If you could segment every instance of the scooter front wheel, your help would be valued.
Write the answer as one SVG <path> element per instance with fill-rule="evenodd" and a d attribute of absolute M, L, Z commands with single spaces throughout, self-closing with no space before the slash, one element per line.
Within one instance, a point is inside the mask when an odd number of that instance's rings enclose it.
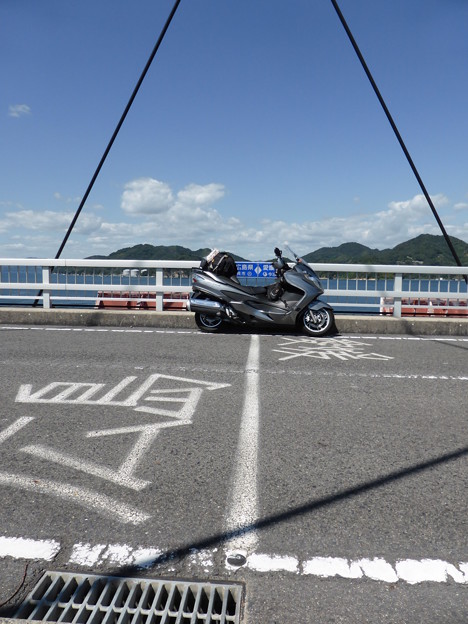
<path fill-rule="evenodd" d="M 220 317 L 212 314 L 198 313 L 198 311 L 195 315 L 195 321 L 200 330 L 207 332 L 216 332 L 220 330 L 223 322 Z"/>
<path fill-rule="evenodd" d="M 316 337 L 322 336 L 328 333 L 334 327 L 334 312 L 326 308 L 323 308 L 318 310 L 313 310 L 307 309 L 301 316 L 299 321 L 305 334 Z"/>

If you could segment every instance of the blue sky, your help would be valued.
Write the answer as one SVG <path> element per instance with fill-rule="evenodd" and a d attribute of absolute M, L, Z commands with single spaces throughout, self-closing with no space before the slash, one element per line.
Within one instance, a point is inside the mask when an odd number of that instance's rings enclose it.
<path fill-rule="evenodd" d="M 265 259 L 285 240 L 301 254 L 353 240 L 381 250 L 423 233 L 439 234 L 438 227 L 329 0 L 182 0 L 164 41 L 90 195 L 62 257 L 75 258 L 107 253 L 139 243 L 223 248 L 250 259 Z M 174 3 L 170 0 L 0 0 L 0 257 L 54 256 Z M 338 0 L 342 10 L 449 233 L 468 242 L 468 2 L 464 0 Z"/>

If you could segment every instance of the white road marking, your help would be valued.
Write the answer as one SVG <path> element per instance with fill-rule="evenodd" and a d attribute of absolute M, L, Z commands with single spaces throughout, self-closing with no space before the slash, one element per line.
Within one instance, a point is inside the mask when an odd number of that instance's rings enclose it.
<path fill-rule="evenodd" d="M 160 549 L 151 547 L 132 547 L 126 544 L 102 544 L 92 545 L 88 543 L 77 543 L 71 548 L 73 549 L 68 563 L 86 567 L 96 567 L 108 565 L 119 567 L 135 566 L 139 568 L 146 569 L 153 567 L 159 559 L 163 558 L 167 563 L 172 557 L 164 555 L 164 551 Z M 200 567 L 206 574 L 214 567 L 213 556 L 219 549 L 202 550 L 192 549 L 185 560 L 190 568 L 198 571 Z"/>
<path fill-rule="evenodd" d="M 252 553 L 247 559 L 247 567 L 253 570 L 260 572 L 285 571 L 295 573 L 299 572 L 299 562 L 296 557 L 275 555 L 271 555 Z"/>
<path fill-rule="evenodd" d="M 316 557 L 303 563 L 303 574 L 318 576 L 323 578 L 330 577 L 339 577 L 347 579 L 354 579 L 366 577 L 373 580 L 394 583 L 400 580 L 413 584 L 432 581 L 441 583 L 447 582 L 450 578 L 457 583 L 468 584 L 468 563 L 459 563 L 458 568 L 453 564 L 440 560 L 430 559 L 414 560 L 410 559 L 398 560 L 394 567 L 388 562 L 382 558 L 349 560 L 343 558 L 323 557 Z"/>
<path fill-rule="evenodd" d="M 100 402 L 106 404 L 112 402 L 115 397 L 125 388 L 135 380 L 138 378 L 135 376 L 128 376 L 121 381 L 117 384 L 109 391 L 105 395 L 101 397 Z"/>
<path fill-rule="evenodd" d="M 150 515 L 139 511 L 119 501 L 102 494 L 81 487 L 64 484 L 53 481 L 0 472 L 0 485 L 6 485 L 36 493 L 54 496 L 77 504 L 107 516 L 114 520 L 117 520 L 123 523 L 137 525 L 143 523 L 151 517 Z"/>
<path fill-rule="evenodd" d="M 88 544 L 78 543 L 73 546 L 71 555 L 68 563 L 89 567 L 97 565 L 106 546 L 105 544 L 98 544 L 94 545 Z"/>
<path fill-rule="evenodd" d="M 446 582 L 450 576 L 456 583 L 468 584 L 468 563 L 459 563 L 459 570 L 453 565 L 441 560 L 433 560 L 427 559 L 418 561 L 407 559 L 402 561 L 397 562 L 395 567 L 399 578 L 411 584 L 419 583 L 425 581 Z"/>
<path fill-rule="evenodd" d="M 114 471 L 116 479 L 122 479 L 122 484 L 126 484 L 134 489 L 141 489 L 151 482 L 140 480 L 133 475 L 134 471 L 154 442 L 160 430 L 166 428 L 182 425 L 191 424 L 191 420 L 177 420 L 177 421 L 136 426 L 123 427 L 119 428 L 88 432 L 87 437 L 100 437 L 133 433 L 140 433 L 140 434 L 134 446 L 118 470 Z M 141 487 L 136 485 L 141 483 Z"/>
<path fill-rule="evenodd" d="M 236 463 L 231 491 L 232 493 L 228 517 L 226 523 L 226 529 L 230 532 L 235 531 L 242 527 L 248 527 L 254 523 L 257 518 L 257 468 L 259 417 L 260 410 L 259 401 L 259 335 L 252 335 L 245 373 L 245 394 L 236 457 Z M 241 533 L 229 541 L 229 550 L 241 549 L 251 551 L 255 548 L 258 538 L 256 531 L 250 530 Z"/>
<path fill-rule="evenodd" d="M 301 357 L 305 357 L 328 360 L 335 358 L 341 361 L 366 359 L 375 360 L 389 360 L 394 359 L 393 357 L 372 352 L 373 353 L 365 353 L 363 347 L 369 346 L 368 343 L 349 339 L 338 338 L 292 338 L 284 337 L 282 342 L 276 346 L 280 347 L 272 351 L 284 354 L 286 354 L 278 360 L 283 361 Z"/>
<path fill-rule="evenodd" d="M 21 384 L 14 401 L 22 403 L 62 404 L 129 407 L 135 410 L 157 415 L 167 416 L 181 420 L 190 420 L 195 410 L 203 389 L 210 391 L 224 388 L 231 385 L 226 383 L 219 383 L 182 377 L 157 374 L 152 374 L 127 396 L 116 400 L 138 377 L 134 376 L 127 376 L 99 398 L 94 397 L 105 388 L 106 384 L 85 382 L 52 382 L 33 392 L 32 384 Z M 139 399 L 146 401 L 176 403 L 184 403 L 179 410 L 167 410 L 146 405 L 138 405 Z M 152 389 L 156 382 L 166 380 L 188 384 L 193 384 L 200 387 L 187 387 L 168 389 Z M 175 400 L 174 393 L 182 393 L 187 395 Z M 145 392 L 151 396 L 145 398 Z"/>
<path fill-rule="evenodd" d="M 34 417 L 21 417 L 4 430 L 0 432 L 0 444 L 15 434 L 21 429 L 34 419 Z"/>
<path fill-rule="evenodd" d="M 468 381 L 468 376 L 442 375 L 405 374 L 389 373 L 367 373 L 355 372 L 335 371 L 311 370 L 270 369 L 263 369 L 263 372 L 268 375 L 278 375 L 283 376 L 287 374 L 298 376 L 305 376 L 314 377 L 318 376 L 333 377 L 381 379 L 416 380 L 459 381 Z"/>
<path fill-rule="evenodd" d="M 65 453 L 61 450 L 39 444 L 25 445 L 20 451 L 43 460 L 85 473 L 123 487 L 139 491 L 148 486 L 150 482 L 139 478 L 135 473 L 137 468 L 151 448 L 161 430 L 183 425 L 191 425 L 203 390 L 211 391 L 230 386 L 229 384 L 157 374 L 152 374 L 135 388 L 127 388 L 138 379 L 135 375 L 126 377 L 109 390 L 105 390 L 106 383 L 53 382 L 33 392 L 32 384 L 21 384 L 16 397 L 16 402 L 131 407 L 136 411 L 164 417 L 170 421 L 91 431 L 86 432 L 89 439 L 115 435 L 138 434 L 137 439 L 127 456 L 118 467 L 101 464 Z M 95 491 L 67 484 L 13 474 L 0 473 L 0 483 L 69 500 L 124 523 L 138 524 L 147 520 L 150 516 Z M 33 418 L 21 418 L 0 433 L 0 443 L 8 439 L 29 422 Z M 176 382 L 182 385 L 175 388 L 153 388 L 154 384 L 160 380 Z M 168 404 L 163 407 L 151 407 L 146 404 L 138 405 L 139 400 L 152 402 L 154 406 Z"/>
<path fill-rule="evenodd" d="M 446 583 L 450 581 L 468 586 L 468 562 L 451 563 L 440 559 L 396 559 L 393 564 L 381 557 L 348 559 L 341 557 L 328 557 L 320 556 L 304 560 L 295 556 L 252 552 L 246 559 L 246 563 L 242 567 L 258 573 L 290 573 L 295 575 L 322 578 L 338 578 L 344 581 L 366 579 L 392 584 L 402 582 L 413 585 L 427 582 Z M 152 568 L 160 560 L 169 563 L 172 557 L 170 550 L 164 548 L 133 546 L 120 543 L 109 544 L 103 543 L 94 544 L 79 542 L 72 545 L 68 563 L 86 568 L 135 566 L 139 568 Z M 62 547 L 60 543 L 54 540 L 38 540 L 14 537 L 0 536 L 0 557 L 10 557 L 18 559 L 45 560 L 50 561 L 59 553 Z M 186 560 L 190 569 L 196 571 L 201 569 L 206 573 L 211 572 L 218 548 L 201 550 L 193 549 Z M 226 564 L 227 571 L 239 570 L 239 568 Z M 220 554 L 224 559 L 229 552 L 225 550 Z"/>
<path fill-rule="evenodd" d="M 395 571 L 391 565 L 383 559 L 379 558 L 372 559 L 361 559 L 353 561 L 349 561 L 343 558 L 323 557 L 316 557 L 303 563 L 303 571 L 305 575 L 312 575 L 324 578 L 338 576 L 342 578 L 353 579 L 361 578 L 365 576 L 374 580 L 378 580 L 393 583 L 399 580 Z"/>
<path fill-rule="evenodd" d="M 60 550 L 60 543 L 54 540 L 37 540 L 13 537 L 0 536 L 0 557 L 10 557 L 22 559 L 29 559 L 34 560 L 38 559 L 50 561 L 57 555 Z"/>
<path fill-rule="evenodd" d="M 19 449 L 23 452 L 42 459 L 51 462 L 103 479 L 116 484 L 120 486 L 139 491 L 148 486 L 151 482 L 143 480 L 137 478 L 127 472 L 121 470 L 117 470 L 89 461 L 85 461 L 78 457 L 67 455 L 48 447 L 40 445 L 30 445 Z"/>
<path fill-rule="evenodd" d="M 126 333 L 133 333 L 136 331 L 144 333 L 171 334 L 189 334 L 199 336 L 203 339 L 216 338 L 215 334 L 206 333 L 195 330 L 185 329 L 176 330 L 154 329 L 135 330 L 129 329 L 93 328 L 80 328 L 70 327 L 66 328 L 54 327 L 28 326 L 10 326 L 0 326 L 0 331 L 17 330 L 56 331 L 94 332 L 109 333 L 113 332 Z M 468 338 L 437 336 L 430 337 L 420 336 L 401 336 L 397 335 L 393 336 L 365 335 L 344 334 L 333 339 L 337 340 L 343 339 L 370 340 L 405 341 L 449 341 L 468 342 Z M 281 334 L 262 334 L 262 336 L 276 337 L 281 337 Z"/>

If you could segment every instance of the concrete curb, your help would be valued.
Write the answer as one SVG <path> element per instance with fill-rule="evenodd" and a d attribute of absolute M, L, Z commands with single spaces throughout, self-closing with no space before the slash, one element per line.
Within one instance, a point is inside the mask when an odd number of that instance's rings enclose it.
<path fill-rule="evenodd" d="M 0 325 L 30 325 L 104 327 L 140 327 L 196 329 L 193 312 L 168 312 L 113 310 L 18 308 L 0 308 Z M 391 334 L 423 336 L 468 336 L 468 318 L 457 318 L 407 317 L 399 319 L 392 317 L 353 315 L 336 315 L 336 324 L 338 332 L 346 334 Z"/>

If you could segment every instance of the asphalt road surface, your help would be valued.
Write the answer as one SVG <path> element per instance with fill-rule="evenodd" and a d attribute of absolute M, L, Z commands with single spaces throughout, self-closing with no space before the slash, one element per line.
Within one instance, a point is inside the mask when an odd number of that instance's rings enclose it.
<path fill-rule="evenodd" d="M 214 335 L 166 329 L 0 328 L 0 603 L 6 601 L 21 584 L 18 594 L 0 609 L 0 615 L 9 616 L 46 569 L 139 577 L 243 583 L 242 621 L 251 624 L 365 623 L 460 624 L 468 621 L 468 522 L 466 489 L 468 478 L 468 338 L 443 338 L 340 336 L 312 340 L 298 335 L 231 333 Z"/>

